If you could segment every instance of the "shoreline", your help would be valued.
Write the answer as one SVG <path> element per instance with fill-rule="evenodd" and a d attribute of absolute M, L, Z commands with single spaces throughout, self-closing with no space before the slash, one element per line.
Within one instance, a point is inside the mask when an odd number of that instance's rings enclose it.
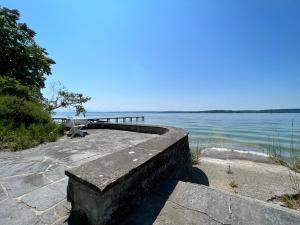
<path fill-rule="evenodd" d="M 296 187 L 300 188 L 300 174 L 292 171 L 288 168 L 277 163 L 268 156 L 257 155 L 249 153 L 242 153 L 235 151 L 222 151 L 210 148 L 202 151 L 198 163 L 194 166 L 202 171 L 206 175 L 209 182 L 209 186 L 223 191 L 256 199 L 277 204 L 284 206 L 284 203 L 277 200 L 275 200 L 285 195 L 294 195 L 300 192 Z"/>
<path fill-rule="evenodd" d="M 201 152 L 201 157 L 205 157 L 212 158 L 227 160 L 241 160 L 257 162 L 272 164 L 277 164 L 271 159 L 271 155 L 266 154 L 266 153 L 251 151 L 245 151 L 233 149 L 214 147 L 210 147 L 212 148 L 204 148 Z"/>

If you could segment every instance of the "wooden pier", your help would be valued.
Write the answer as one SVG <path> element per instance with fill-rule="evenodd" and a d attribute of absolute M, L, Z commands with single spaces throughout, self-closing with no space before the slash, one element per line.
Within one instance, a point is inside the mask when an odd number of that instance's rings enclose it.
<path fill-rule="evenodd" d="M 140 121 L 144 121 L 145 119 L 145 117 L 143 116 L 122 116 L 120 117 L 110 117 L 92 118 L 78 118 L 79 119 L 85 119 L 90 122 L 108 122 L 106 123 L 112 122 L 119 123 L 119 121 L 123 122 L 124 123 L 128 122 L 132 123 L 134 119 L 136 122 Z M 53 120 L 59 122 L 64 123 L 70 118 L 58 117 L 54 117 Z M 77 118 L 73 118 L 76 120 Z"/>

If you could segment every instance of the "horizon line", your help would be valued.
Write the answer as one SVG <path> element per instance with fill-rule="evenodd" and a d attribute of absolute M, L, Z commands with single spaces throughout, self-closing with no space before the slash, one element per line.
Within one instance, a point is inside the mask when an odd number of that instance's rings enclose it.
<path fill-rule="evenodd" d="M 102 111 L 88 111 L 87 109 L 87 113 L 100 113 L 98 112 L 105 113 L 133 113 L 137 112 L 142 113 L 260 113 L 273 113 L 271 112 L 278 113 L 300 113 L 300 108 L 280 108 L 278 109 L 266 109 L 254 110 L 250 109 L 244 110 L 235 110 L 229 109 L 224 110 L 224 109 L 204 110 L 126 110 L 122 111 L 122 110 Z M 67 112 L 62 110 L 61 110 L 55 111 L 57 112 Z M 69 112 L 76 112 L 74 111 L 67 111 Z"/>

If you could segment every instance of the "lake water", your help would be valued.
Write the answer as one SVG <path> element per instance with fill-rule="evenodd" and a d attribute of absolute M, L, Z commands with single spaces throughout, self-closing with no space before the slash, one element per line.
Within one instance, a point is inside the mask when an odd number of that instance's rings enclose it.
<path fill-rule="evenodd" d="M 250 151 L 258 153 L 267 153 L 272 146 L 279 146 L 286 154 L 291 146 L 300 149 L 300 114 L 286 113 L 276 113 L 272 114 L 262 113 L 247 113 L 243 114 L 231 113 L 165 113 L 139 113 L 135 112 L 131 113 L 126 112 L 100 113 L 87 113 L 86 117 L 92 117 L 141 116 L 145 116 L 144 124 L 169 125 L 184 128 L 189 131 L 190 145 L 192 149 L 208 147 L 213 147 L 222 150 L 230 149 L 244 151 Z M 54 117 L 64 117 L 74 115 L 74 113 L 58 113 Z"/>

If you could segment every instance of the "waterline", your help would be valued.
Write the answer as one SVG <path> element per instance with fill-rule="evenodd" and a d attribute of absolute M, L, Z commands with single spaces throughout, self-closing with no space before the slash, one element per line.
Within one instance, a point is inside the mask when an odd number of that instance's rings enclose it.
<path fill-rule="evenodd" d="M 300 113 L 277 113 L 269 114 L 255 113 L 235 114 L 221 113 L 217 114 L 209 113 L 167 113 L 123 112 L 111 113 L 95 112 L 91 113 L 89 112 L 85 115 L 89 117 L 131 116 L 145 116 L 145 122 L 139 121 L 139 123 L 174 126 L 183 128 L 189 131 L 190 146 L 194 150 L 197 146 L 201 148 L 209 147 L 232 149 L 240 151 L 249 151 L 261 153 L 268 153 L 273 145 L 279 146 L 287 153 L 291 146 L 292 135 L 294 147 L 300 147 Z M 57 117 L 75 115 L 71 113 L 63 113 L 54 115 Z M 292 121 L 295 126 L 292 128 Z"/>

